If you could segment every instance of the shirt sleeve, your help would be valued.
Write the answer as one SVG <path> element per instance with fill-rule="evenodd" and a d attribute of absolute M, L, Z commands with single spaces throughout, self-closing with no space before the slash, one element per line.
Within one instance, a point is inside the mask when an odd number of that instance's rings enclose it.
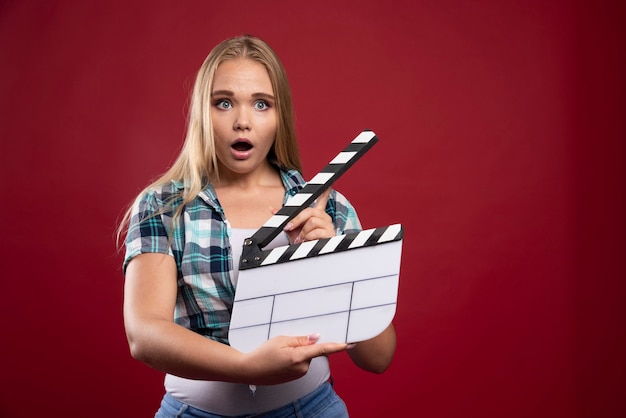
<path fill-rule="evenodd" d="M 130 219 L 128 231 L 125 242 L 125 256 L 123 264 L 123 272 L 125 273 L 129 262 L 138 255 L 144 253 L 159 253 L 173 255 L 167 231 L 163 223 L 162 218 L 163 204 L 156 198 L 156 192 L 152 191 L 145 194 L 138 199 L 133 206 Z"/>
<path fill-rule="evenodd" d="M 339 192 L 333 189 L 330 195 L 326 210 L 333 220 L 335 226 L 335 230 L 338 235 L 358 232 L 362 230 L 362 226 L 358 217 L 356 210 L 346 197 Z"/>

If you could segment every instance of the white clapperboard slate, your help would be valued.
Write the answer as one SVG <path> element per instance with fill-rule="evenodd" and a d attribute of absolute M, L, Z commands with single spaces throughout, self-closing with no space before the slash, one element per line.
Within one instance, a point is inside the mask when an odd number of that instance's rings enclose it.
<path fill-rule="evenodd" d="M 403 232 L 400 224 L 280 247 L 270 250 L 263 250 L 282 230 L 285 225 L 302 210 L 308 206 L 357 160 L 377 142 L 379 138 L 371 131 L 367 130 L 362 132 L 319 173 L 313 178 L 252 236 L 244 241 L 229 333 L 229 345 L 243 352 L 251 351 L 270 338 L 280 335 L 299 335 L 320 334 L 319 342 L 359 342 L 375 337 L 391 323 L 396 311 Z"/>

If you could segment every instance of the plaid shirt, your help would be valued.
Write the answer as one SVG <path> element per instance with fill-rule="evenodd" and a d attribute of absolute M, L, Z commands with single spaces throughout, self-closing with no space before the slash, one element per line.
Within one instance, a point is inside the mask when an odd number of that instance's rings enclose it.
<path fill-rule="evenodd" d="M 181 220 L 172 232 L 172 217 L 182 202 L 183 183 L 176 181 L 172 182 L 151 190 L 139 198 L 133 207 L 129 229 L 126 239 L 126 253 L 123 265 L 124 274 L 130 259 L 142 253 L 164 253 L 174 257 L 178 273 L 178 290 L 174 318 L 175 322 L 200 334 L 226 344 L 235 290 L 231 278 L 233 271 L 233 261 L 229 238 L 229 227 L 213 187 L 209 185 L 193 200 L 186 205 L 182 213 Z M 337 234 L 356 232 L 362 229 L 354 208 L 342 194 L 333 190 L 330 195 L 326 210 L 333 220 Z M 285 198 L 292 196 L 306 184 L 298 170 L 281 171 L 281 177 L 286 190 Z"/>

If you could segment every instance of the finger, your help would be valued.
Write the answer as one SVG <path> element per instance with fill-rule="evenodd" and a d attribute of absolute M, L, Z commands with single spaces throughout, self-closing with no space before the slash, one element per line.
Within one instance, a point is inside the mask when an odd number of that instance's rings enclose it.
<path fill-rule="evenodd" d="M 298 228 L 303 226 L 308 220 L 314 217 L 320 217 L 327 218 L 329 221 L 331 218 L 325 211 L 326 204 L 328 200 L 329 191 L 327 194 L 326 192 L 318 198 L 312 207 L 307 208 L 303 210 L 297 215 L 289 221 L 283 229 L 285 231 L 292 231 Z"/>
<path fill-rule="evenodd" d="M 308 346 L 304 346 L 297 348 L 301 354 L 310 359 L 317 357 L 330 355 L 336 353 L 347 350 L 348 344 L 344 343 L 319 343 L 312 345 Z"/>
<path fill-rule="evenodd" d="M 320 335 L 316 333 L 317 334 L 311 334 L 306 336 L 302 336 L 292 337 L 287 340 L 287 345 L 293 347 L 306 346 L 314 344 L 319 340 Z"/>
<path fill-rule="evenodd" d="M 283 229 L 287 234 L 292 244 L 297 244 L 305 241 L 309 241 L 318 239 L 329 238 L 335 235 L 334 225 L 329 215 L 325 213 L 320 214 L 318 209 L 307 208 L 307 211 L 311 210 L 309 218 L 304 218 L 306 213 L 302 215 L 304 219 L 295 218 Z"/>
<path fill-rule="evenodd" d="M 283 230 L 287 232 L 289 231 L 293 231 L 301 227 L 307 220 L 313 216 L 312 208 L 306 208 L 289 221 Z"/>
<path fill-rule="evenodd" d="M 326 206 L 328 201 L 331 189 L 329 187 L 317 198 L 314 204 L 314 207 L 323 211 L 325 211 Z"/>
<path fill-rule="evenodd" d="M 317 343 L 320 337 L 320 334 L 312 334 L 307 336 L 289 337 L 286 345 L 296 349 L 306 358 L 312 358 L 335 353 L 346 350 L 349 346 L 347 343 L 335 343 L 331 342 L 321 343 Z"/>

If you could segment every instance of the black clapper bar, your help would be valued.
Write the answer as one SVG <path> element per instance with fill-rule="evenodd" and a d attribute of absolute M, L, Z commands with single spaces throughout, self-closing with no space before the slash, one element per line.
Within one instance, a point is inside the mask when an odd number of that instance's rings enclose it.
<path fill-rule="evenodd" d="M 239 266 L 239 270 L 256 267 L 260 264 L 262 249 L 274 239 L 281 232 L 288 222 L 309 206 L 346 171 L 359 159 L 378 141 L 378 137 L 370 130 L 364 130 L 321 171 L 293 196 L 289 198 L 283 207 L 249 238 L 244 239 L 242 254 Z"/>

